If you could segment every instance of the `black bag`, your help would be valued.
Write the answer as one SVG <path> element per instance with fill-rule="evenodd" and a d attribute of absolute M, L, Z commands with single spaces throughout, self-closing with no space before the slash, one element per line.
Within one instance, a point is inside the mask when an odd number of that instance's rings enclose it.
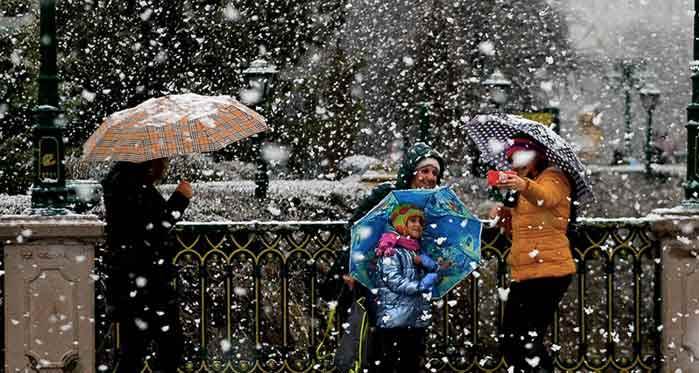
<path fill-rule="evenodd" d="M 371 330 L 368 313 L 365 304 L 365 297 L 361 297 L 352 303 L 350 314 L 346 322 L 347 328 L 343 328 L 334 356 L 327 351 L 328 346 L 325 346 L 327 340 L 333 329 L 337 307 L 330 309 L 328 317 L 328 323 L 323 337 L 316 350 L 316 360 L 324 366 L 330 368 L 331 363 L 337 372 L 344 373 L 362 373 L 364 369 L 368 368 L 367 355 L 370 350 L 369 344 L 370 340 Z"/>
<path fill-rule="evenodd" d="M 334 365 L 338 372 L 357 373 L 363 372 L 365 368 L 369 368 L 368 356 L 368 352 L 371 351 L 370 346 L 372 333 L 369 318 L 369 314 L 367 310 L 365 297 L 361 297 L 353 302 L 347 323 L 349 324 L 348 328 L 344 329 L 340 338 L 334 360 Z"/>

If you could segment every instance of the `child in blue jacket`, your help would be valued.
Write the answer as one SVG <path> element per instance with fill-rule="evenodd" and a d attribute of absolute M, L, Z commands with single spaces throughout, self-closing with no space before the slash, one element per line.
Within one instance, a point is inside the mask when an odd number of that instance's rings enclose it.
<path fill-rule="evenodd" d="M 375 356 L 370 359 L 373 372 L 391 372 L 395 368 L 400 373 L 419 372 L 420 358 L 425 353 L 425 329 L 431 321 L 431 292 L 438 279 L 437 271 L 440 267 L 428 256 L 420 253 L 420 245 L 424 224 L 424 216 L 423 211 L 410 205 L 401 205 L 395 208 L 391 216 L 392 226 L 396 230 L 382 234 L 376 249 L 377 259 L 377 270 L 375 276 L 377 288 L 371 292 L 375 294 L 370 304 L 374 310 L 373 314 L 376 328 L 373 351 Z"/>

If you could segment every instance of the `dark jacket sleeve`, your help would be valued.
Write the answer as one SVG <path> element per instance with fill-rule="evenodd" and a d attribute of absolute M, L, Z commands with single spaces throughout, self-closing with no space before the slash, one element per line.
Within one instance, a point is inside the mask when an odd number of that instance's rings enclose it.
<path fill-rule="evenodd" d="M 146 186 L 124 183 L 110 189 L 110 193 L 105 196 L 105 204 L 108 210 L 108 230 L 111 243 L 119 246 L 123 249 L 131 248 L 136 249 L 144 245 L 151 248 L 163 246 L 171 229 L 181 217 L 189 203 L 188 199 L 178 192 L 173 193 L 170 199 L 166 201 L 154 186 Z M 118 251 L 120 247 L 114 247 Z"/>
<path fill-rule="evenodd" d="M 360 202 L 359 206 L 355 209 L 348 222 L 350 227 L 357 221 L 367 214 L 372 209 L 392 191 L 396 188 L 392 183 L 382 183 L 377 186 L 371 191 L 369 195 Z"/>
<path fill-rule="evenodd" d="M 190 201 L 178 191 L 174 192 L 166 202 L 155 187 L 149 187 L 148 195 L 143 201 L 144 205 L 143 210 L 147 218 L 145 222 L 145 240 L 157 245 L 159 241 L 164 242 L 168 237 L 169 233 L 174 226 L 181 218 Z"/>

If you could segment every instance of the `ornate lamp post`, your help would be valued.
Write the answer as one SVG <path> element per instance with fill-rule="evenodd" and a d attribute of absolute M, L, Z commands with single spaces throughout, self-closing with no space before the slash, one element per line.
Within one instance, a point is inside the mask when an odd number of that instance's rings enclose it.
<path fill-rule="evenodd" d="M 488 105 L 494 105 L 496 111 L 500 112 L 505 110 L 504 109 L 511 92 L 512 82 L 497 68 L 487 79 L 481 82 L 481 84 L 485 90 L 484 95 L 486 97 Z"/>
<path fill-rule="evenodd" d="M 271 92 L 275 78 L 279 71 L 276 66 L 261 58 L 253 61 L 248 68 L 242 72 L 247 81 L 250 92 L 248 100 L 244 100 L 246 104 L 256 104 L 256 110 L 264 114 L 265 101 Z M 261 199 L 266 198 L 269 182 L 269 176 L 267 172 L 267 164 L 262 154 L 262 146 L 265 138 L 265 134 L 257 134 L 254 139 L 255 143 L 256 159 L 257 168 L 255 176 L 256 187 L 254 193 L 256 198 Z"/>
<path fill-rule="evenodd" d="M 624 93 L 624 135 L 623 148 L 619 157 L 625 163 L 629 163 L 632 153 L 631 149 L 633 134 L 632 128 L 631 97 L 631 90 L 638 86 L 639 80 L 639 72 L 644 68 L 645 62 L 634 59 L 623 59 L 616 62 L 614 73 L 611 74 L 612 79 L 617 81 Z"/>
<path fill-rule="evenodd" d="M 543 108 L 543 112 L 551 115 L 552 119 L 551 124 L 555 133 L 561 134 L 561 130 L 560 125 L 561 125 L 560 116 L 560 108 L 562 84 L 553 80 L 551 83 L 550 89 L 544 89 L 546 102 L 546 106 Z M 542 83 L 542 89 L 546 86 Z"/>
<path fill-rule="evenodd" d="M 57 55 L 56 21 L 55 22 L 56 9 L 55 0 L 40 0 L 40 46 L 41 58 L 40 63 L 38 105 L 34 111 L 37 124 L 34 130 L 33 138 L 34 142 L 33 156 L 34 172 L 32 194 L 32 208 L 48 208 L 58 214 L 69 202 L 69 190 L 66 186 L 64 158 L 63 124 L 59 121 L 61 111 L 58 104 Z"/>
<path fill-rule="evenodd" d="M 647 113 L 648 119 L 646 131 L 645 152 L 645 170 L 647 175 L 651 175 L 651 164 L 653 151 L 652 146 L 653 141 L 652 138 L 652 119 L 653 111 L 656 107 L 659 101 L 660 96 L 660 92 L 653 82 L 650 82 L 645 84 L 643 88 L 640 91 L 641 103 Z"/>

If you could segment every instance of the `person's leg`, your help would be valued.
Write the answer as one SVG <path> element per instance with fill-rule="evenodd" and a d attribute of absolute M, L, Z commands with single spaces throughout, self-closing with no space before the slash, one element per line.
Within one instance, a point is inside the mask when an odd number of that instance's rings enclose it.
<path fill-rule="evenodd" d="M 116 372 L 121 373 L 128 373 L 139 372 L 143 369 L 148 346 L 151 339 L 147 327 L 147 318 L 143 310 L 144 306 L 139 296 L 132 296 L 132 291 L 136 289 L 134 280 L 133 269 L 128 269 L 124 263 L 128 260 L 124 256 L 120 256 L 115 259 L 117 264 L 113 267 L 108 280 L 107 294 L 112 297 L 110 301 L 114 319 L 118 324 L 119 341 L 117 359 L 118 366 Z"/>
<path fill-rule="evenodd" d="M 123 314 L 123 318 L 119 320 L 119 333 L 120 341 L 117 373 L 129 373 L 140 372 L 144 366 L 144 358 L 146 355 L 149 338 L 146 332 L 141 329 L 142 325 L 140 323 L 141 319 L 134 314 L 131 315 Z M 135 323 L 138 318 L 139 324 Z"/>
<path fill-rule="evenodd" d="M 377 328 L 374 335 L 371 357 L 368 362 L 369 364 L 369 372 L 374 373 L 392 373 L 396 365 L 397 359 L 399 352 L 397 345 L 399 337 L 394 329 L 385 329 Z"/>
<path fill-rule="evenodd" d="M 526 302 L 528 295 L 526 282 L 512 282 L 510 286 L 509 296 L 506 302 L 502 326 L 502 340 L 500 346 L 501 351 L 505 358 L 507 365 L 515 367 L 515 372 L 519 373 L 524 367 L 526 363 L 524 359 L 525 353 L 524 349 L 527 326 L 525 322 L 529 317 L 526 313 Z"/>
<path fill-rule="evenodd" d="M 162 372 L 167 373 L 176 373 L 181 361 L 184 349 L 184 343 L 178 311 L 175 304 L 170 304 L 156 308 L 151 316 L 157 328 L 154 332 L 157 351 L 156 356 L 157 364 Z"/>
<path fill-rule="evenodd" d="M 403 329 L 399 335 L 400 359 L 398 366 L 398 372 L 413 373 L 417 373 L 421 371 L 421 360 L 425 354 L 425 347 L 424 342 L 425 330 L 421 328 L 417 329 Z"/>
<path fill-rule="evenodd" d="M 550 326 L 553 324 L 555 312 L 561 300 L 565 294 L 571 282 L 571 276 L 541 279 L 532 290 L 532 309 L 530 323 L 530 329 L 527 334 L 530 338 L 531 347 L 524 352 L 526 352 L 529 365 L 535 364 L 535 370 L 546 372 L 553 372 L 554 364 L 554 360 L 545 348 L 544 342 L 544 338 Z"/>
<path fill-rule="evenodd" d="M 156 268 L 150 272 L 150 276 L 142 290 L 147 295 L 144 300 L 147 306 L 147 314 L 149 321 L 151 334 L 154 341 L 154 358 L 151 365 L 155 373 L 176 373 L 183 357 L 184 345 L 181 326 L 179 319 L 178 296 L 172 284 L 174 278 L 174 268 Z"/>

